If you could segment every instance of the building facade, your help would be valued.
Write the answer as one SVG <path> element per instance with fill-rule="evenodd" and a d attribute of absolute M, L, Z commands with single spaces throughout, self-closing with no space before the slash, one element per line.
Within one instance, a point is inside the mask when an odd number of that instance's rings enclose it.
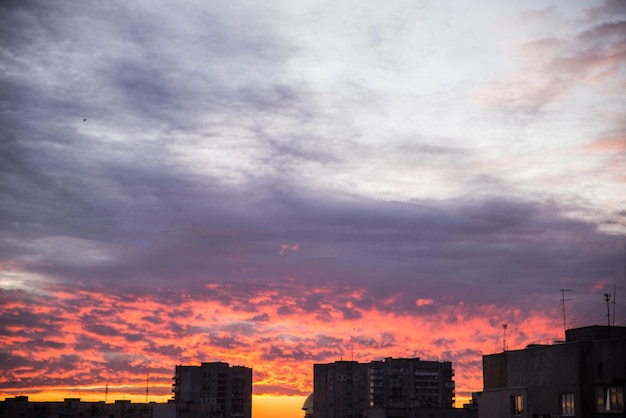
<path fill-rule="evenodd" d="M 28 396 L 18 396 L 0 401 L 0 418 L 176 418 L 176 411 L 174 403 L 132 403 L 128 400 L 117 400 L 112 403 L 82 401 L 78 398 L 67 398 L 62 401 L 30 402 Z"/>
<path fill-rule="evenodd" d="M 403 358 L 397 359 L 387 358 L 383 361 L 372 361 L 369 365 L 369 406 L 377 408 L 406 408 L 410 407 L 433 408 L 454 408 L 454 386 L 452 366 L 450 362 L 423 361 L 418 358 Z"/>
<path fill-rule="evenodd" d="M 584 418 L 609 417 L 613 418 L 626 417 L 624 406 L 624 395 L 626 384 L 626 327 L 591 326 L 566 331 L 566 342 L 550 345 L 529 345 L 524 349 L 483 356 L 483 391 L 478 402 L 479 418 L 523 417 L 534 418 L 577 417 Z"/>
<path fill-rule="evenodd" d="M 174 380 L 173 389 L 178 418 L 251 418 L 252 412 L 252 368 L 240 366 L 230 366 L 226 363 L 220 362 L 212 362 L 210 363 L 203 363 L 199 366 L 176 366 Z"/>
<path fill-rule="evenodd" d="M 440 416 L 431 411 L 442 412 L 446 410 L 453 413 L 454 397 L 453 369 L 450 362 L 424 361 L 417 358 L 387 358 L 382 361 L 373 361 L 369 363 L 359 363 L 355 361 L 339 361 L 328 364 L 314 364 L 314 389 L 312 406 L 314 418 L 415 417 L 427 409 L 431 410 L 430 416 Z"/>
<path fill-rule="evenodd" d="M 329 364 L 314 364 L 313 418 L 362 418 L 368 403 L 368 364 L 359 363 L 355 361 L 339 361 Z"/>

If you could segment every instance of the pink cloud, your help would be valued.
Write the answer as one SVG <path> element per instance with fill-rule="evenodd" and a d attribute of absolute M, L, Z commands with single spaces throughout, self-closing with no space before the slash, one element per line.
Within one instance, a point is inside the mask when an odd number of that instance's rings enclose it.
<path fill-rule="evenodd" d="M 279 254 L 279 255 L 283 256 L 286 251 L 298 251 L 299 249 L 299 244 L 287 245 L 289 244 L 282 244 L 281 247 Z"/>
<path fill-rule="evenodd" d="M 429 298 L 425 299 L 421 299 L 421 298 L 416 301 L 416 306 L 418 306 L 418 307 L 431 305 L 435 302 L 433 300 Z"/>
<path fill-rule="evenodd" d="M 255 394 L 306 395 L 312 390 L 312 363 L 329 362 L 353 356 L 356 360 L 367 361 L 392 356 L 419 356 L 426 359 L 450 360 L 455 364 L 459 397 L 468 397 L 470 392 L 481 389 L 481 354 L 496 351 L 500 344 L 500 321 L 510 323 L 510 346 L 559 335 L 550 312 L 521 310 L 490 305 L 476 306 L 461 304 L 445 305 L 431 312 L 401 314 L 362 306 L 363 291 L 359 289 L 343 292 L 333 287 L 319 287 L 315 289 L 293 288 L 258 293 L 238 302 L 253 304 L 249 310 L 236 309 L 237 303 L 225 305 L 218 298 L 192 297 L 176 298 L 177 302 L 141 297 L 121 297 L 110 294 L 58 289 L 52 296 L 38 298 L 37 316 L 41 319 L 54 317 L 57 324 L 49 339 L 34 339 L 26 328 L 15 327 L 16 338 L 0 337 L 5 352 L 24 363 L 6 365 L 4 381 L 22 382 L 17 386 L 6 385 L 1 393 L 8 397 L 27 388 L 91 385 L 119 387 L 129 384 L 128 394 L 139 390 L 144 383 L 145 373 L 149 370 L 153 396 L 167 397 L 171 390 L 171 374 L 175 364 L 217 360 L 254 367 L 255 373 Z M 306 299 L 321 296 L 319 308 L 308 311 L 302 308 Z M 415 304 L 421 307 L 434 306 L 432 298 L 419 298 Z M 358 307 L 359 315 L 346 319 L 344 310 Z M 269 319 L 264 321 L 251 321 L 250 310 Z M 26 311 L 26 306 L 13 303 L 11 308 Z"/>
<path fill-rule="evenodd" d="M 591 143 L 583 145 L 580 149 L 584 152 L 609 153 L 613 153 L 626 152 L 626 134 L 619 135 L 614 135 L 607 137 L 601 138 Z"/>
<path fill-rule="evenodd" d="M 499 81 L 477 93 L 475 97 L 478 101 L 494 107 L 516 112 L 532 114 L 559 100 L 581 85 L 598 85 L 602 83 L 611 83 L 621 75 L 626 64 L 626 22 L 615 22 L 611 21 L 596 25 L 573 36 L 557 38 L 547 38 L 519 44 L 516 48 L 521 64 L 519 69 L 508 74 Z"/>

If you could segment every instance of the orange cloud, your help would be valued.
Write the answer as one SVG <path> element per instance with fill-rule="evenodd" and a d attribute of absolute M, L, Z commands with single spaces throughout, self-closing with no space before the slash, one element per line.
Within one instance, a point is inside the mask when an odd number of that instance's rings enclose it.
<path fill-rule="evenodd" d="M 248 300 L 226 300 L 188 297 L 175 298 L 176 302 L 148 297 L 126 297 L 101 293 L 55 289 L 49 296 L 38 299 L 33 326 L 12 327 L 14 336 L 2 336 L 0 342 L 13 359 L 2 373 L 2 395 L 9 396 L 34 390 L 42 397 L 71 392 L 101 397 L 106 384 L 112 389 L 109 396 L 140 397 L 145 389 L 145 373 L 150 372 L 150 392 L 156 401 L 171 397 L 171 378 L 175 364 L 198 364 L 203 361 L 218 360 L 254 368 L 254 395 L 305 396 L 312 391 L 313 364 L 351 358 L 364 362 L 387 357 L 418 357 L 452 362 L 456 372 L 457 400 L 468 400 L 471 392 L 481 390 L 481 355 L 500 350 L 501 344 L 501 322 L 509 323 L 509 347 L 521 347 L 527 342 L 553 338 L 560 334 L 551 312 L 527 312 L 493 305 L 473 306 L 462 304 L 435 306 L 431 298 L 419 298 L 415 304 L 425 311 L 411 313 L 388 311 L 386 305 L 400 299 L 394 297 L 379 306 L 363 306 L 363 290 L 319 286 L 315 289 L 291 288 L 292 293 L 275 290 L 260 291 Z M 306 308 L 306 300 L 314 296 L 322 299 L 315 309 Z M 11 309 L 26 310 L 25 306 L 13 301 Z M 346 315 L 346 309 L 359 313 Z"/>
<path fill-rule="evenodd" d="M 590 151 L 600 153 L 611 153 L 626 152 L 626 134 L 620 134 L 622 135 L 617 135 L 603 138 L 591 143 L 583 145 L 581 148 L 584 151 Z"/>

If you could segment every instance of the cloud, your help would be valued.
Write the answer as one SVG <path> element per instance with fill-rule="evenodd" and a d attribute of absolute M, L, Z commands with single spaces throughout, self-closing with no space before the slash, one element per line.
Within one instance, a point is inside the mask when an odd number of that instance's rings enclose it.
<path fill-rule="evenodd" d="M 589 8 L 586 13 L 585 21 L 592 22 L 619 19 L 626 16 L 626 7 L 623 2 L 616 0 L 605 0 L 598 6 Z"/>
<path fill-rule="evenodd" d="M 69 357 L 61 363 L 50 364 L 48 384 L 73 385 L 87 383 L 92 377 L 84 372 L 87 363 L 92 370 L 100 370 L 112 384 L 127 381 L 129 371 L 141 375 L 148 366 L 157 391 L 170 389 L 171 373 L 167 365 L 182 362 L 192 363 L 210 357 L 241 364 L 242 355 L 259 371 L 279 382 L 280 370 L 297 362 L 302 378 L 288 383 L 293 371 L 285 375 L 283 383 L 273 385 L 287 388 L 278 392 L 263 383 L 256 389 L 262 393 L 307 393 L 310 383 L 309 363 L 332 361 L 342 356 L 346 358 L 353 352 L 364 361 L 386 356 L 400 356 L 413 355 L 402 351 L 404 346 L 409 350 L 419 342 L 422 358 L 440 358 L 476 367 L 476 352 L 494 350 L 498 345 L 499 325 L 503 320 L 511 325 L 510 344 L 523 343 L 533 336 L 537 339 L 552 335 L 558 327 L 560 310 L 557 294 L 546 307 L 542 296 L 526 302 L 521 307 L 489 308 L 479 305 L 458 303 L 451 299 L 431 312 L 418 311 L 397 303 L 394 310 L 379 310 L 382 306 L 362 292 L 337 291 L 331 287 L 302 288 L 295 284 L 278 289 L 278 299 L 287 299 L 295 292 L 324 295 L 320 301 L 331 317 L 342 314 L 346 299 L 363 307 L 364 298 L 370 305 L 357 316 L 329 322 L 315 311 L 309 312 L 298 310 L 280 312 L 280 307 L 257 298 L 263 293 L 262 287 L 230 297 L 231 303 L 240 300 L 260 300 L 255 309 L 274 321 L 256 322 L 256 332 L 249 332 L 248 312 L 229 309 L 224 305 L 219 292 L 209 299 L 203 294 L 186 295 L 173 290 L 161 302 L 154 300 L 152 304 L 119 298 L 114 294 L 92 294 L 104 309 L 91 309 L 94 304 L 80 299 L 93 297 L 88 293 L 78 291 L 78 297 L 69 293 L 58 293 L 58 297 L 39 304 L 41 313 L 53 310 L 61 321 L 57 333 L 64 336 L 65 345 L 51 344 L 41 339 L 30 340 L 28 346 L 42 354 L 61 348 Z M 146 313 L 155 308 L 171 317 L 174 310 L 207 313 L 192 320 L 191 327 L 171 330 L 154 323 Z M 99 322 L 122 325 L 129 329 L 143 330 L 143 339 L 129 339 L 114 326 Z M 24 347 L 23 340 L 5 340 L 5 352 L 17 354 Z M 76 317 L 71 307 L 78 301 L 79 309 L 89 309 L 91 316 L 81 315 L 70 324 L 65 320 Z M 458 386 L 466 392 L 477 389 L 476 377 L 469 378 Z M 24 372 L 13 369 L 14 378 L 33 380 Z M 454 350 L 455 342 L 473 346 L 464 352 Z M 33 369 L 39 367 L 34 360 L 24 357 L 21 361 Z M 554 320 L 545 319 L 546 308 L 554 312 Z M 516 329 L 533 330 L 520 337 Z M 406 323 L 412 323 L 412 333 L 406 333 Z M 497 318 L 494 324 L 488 324 L 487 318 Z M 229 293 L 227 286 L 222 286 L 222 291 Z"/>
<path fill-rule="evenodd" d="M 555 36 L 542 38 L 517 45 L 521 67 L 498 83 L 478 93 L 479 100 L 520 115 L 533 115 L 544 112 L 566 99 L 568 95 L 574 94 L 576 90 L 588 88 L 602 88 L 602 83 L 619 83 L 620 68 L 624 66 L 626 58 L 622 46 L 626 40 L 626 22 L 623 15 L 604 16 L 604 20 L 589 21 L 587 28 L 576 33 L 565 35 L 561 33 Z M 557 17 L 550 13 L 541 13 L 556 23 Z M 605 14 L 589 12 L 597 18 Z M 606 2 L 607 7 L 612 2 Z"/>
<path fill-rule="evenodd" d="M 286 251 L 298 251 L 299 249 L 299 245 L 297 244 L 290 245 L 284 244 L 281 245 L 281 251 L 280 249 L 279 255 L 284 255 Z"/>
<path fill-rule="evenodd" d="M 295 287 L 298 292 L 282 300 L 281 309 L 289 311 L 316 311 L 323 305 L 319 299 L 328 295 L 307 292 L 308 284 L 336 282 L 340 288 L 352 286 L 363 287 L 366 291 L 355 303 L 354 308 L 368 308 L 396 292 L 407 292 L 400 300 L 408 310 L 416 301 L 407 295 L 416 293 L 424 300 L 442 297 L 437 284 L 441 279 L 467 290 L 475 286 L 496 284 L 505 276 L 512 285 L 539 275 L 556 279 L 567 273 L 571 279 L 596 276 L 602 273 L 587 258 L 571 257 L 571 253 L 594 255 L 593 249 L 581 245 L 580 236 L 590 242 L 608 239 L 594 230 L 596 226 L 559 215 L 559 208 L 551 205 L 506 200 L 431 202 L 417 203 L 378 202 L 365 200 L 341 201 L 318 199 L 314 202 L 296 197 L 274 196 L 273 200 L 255 202 L 254 208 L 247 209 L 245 201 L 239 204 L 238 214 L 226 215 L 212 205 L 205 205 L 206 219 L 193 221 L 199 226 L 186 226 L 160 234 L 150 249 L 90 242 L 95 251 L 105 247 L 110 255 L 106 264 L 90 264 L 88 269 L 71 259 L 38 252 L 38 258 L 23 258 L 19 268 L 56 278 L 60 282 L 85 282 L 96 290 L 114 284 L 122 289 L 159 289 L 175 277 L 180 286 L 190 288 L 199 294 L 218 295 L 227 305 L 238 299 L 237 307 L 252 313 L 256 309 L 244 296 L 248 290 L 270 290 L 277 280 L 295 279 L 294 285 L 284 284 L 285 288 Z M 282 258 L 272 250 L 285 234 L 307 247 L 307 252 L 292 260 Z M 489 296 L 477 292 L 475 297 L 490 303 Z M 247 210 L 255 211 L 258 223 L 247 216 Z M 516 242 L 507 241 L 511 233 L 517 236 Z M 206 283 L 215 283 L 218 287 L 206 289 Z M 560 236 L 570 237 L 573 241 L 562 240 Z M 275 304 L 276 296 L 266 300 Z M 229 223 L 246 227 L 228 227 Z M 345 313 L 355 311 L 343 307 Z"/>

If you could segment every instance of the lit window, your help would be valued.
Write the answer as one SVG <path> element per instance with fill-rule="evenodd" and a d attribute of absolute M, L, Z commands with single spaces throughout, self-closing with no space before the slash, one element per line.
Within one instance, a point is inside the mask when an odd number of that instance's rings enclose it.
<path fill-rule="evenodd" d="M 511 412 L 513 416 L 523 416 L 523 396 L 521 395 L 513 395 L 515 396 L 511 396 Z"/>
<path fill-rule="evenodd" d="M 598 412 L 624 412 L 624 387 L 597 387 L 596 392 L 597 408 Z"/>
<path fill-rule="evenodd" d="M 562 416 L 575 416 L 574 399 L 574 393 L 564 393 L 560 395 L 560 403 L 561 407 L 560 414 Z"/>

